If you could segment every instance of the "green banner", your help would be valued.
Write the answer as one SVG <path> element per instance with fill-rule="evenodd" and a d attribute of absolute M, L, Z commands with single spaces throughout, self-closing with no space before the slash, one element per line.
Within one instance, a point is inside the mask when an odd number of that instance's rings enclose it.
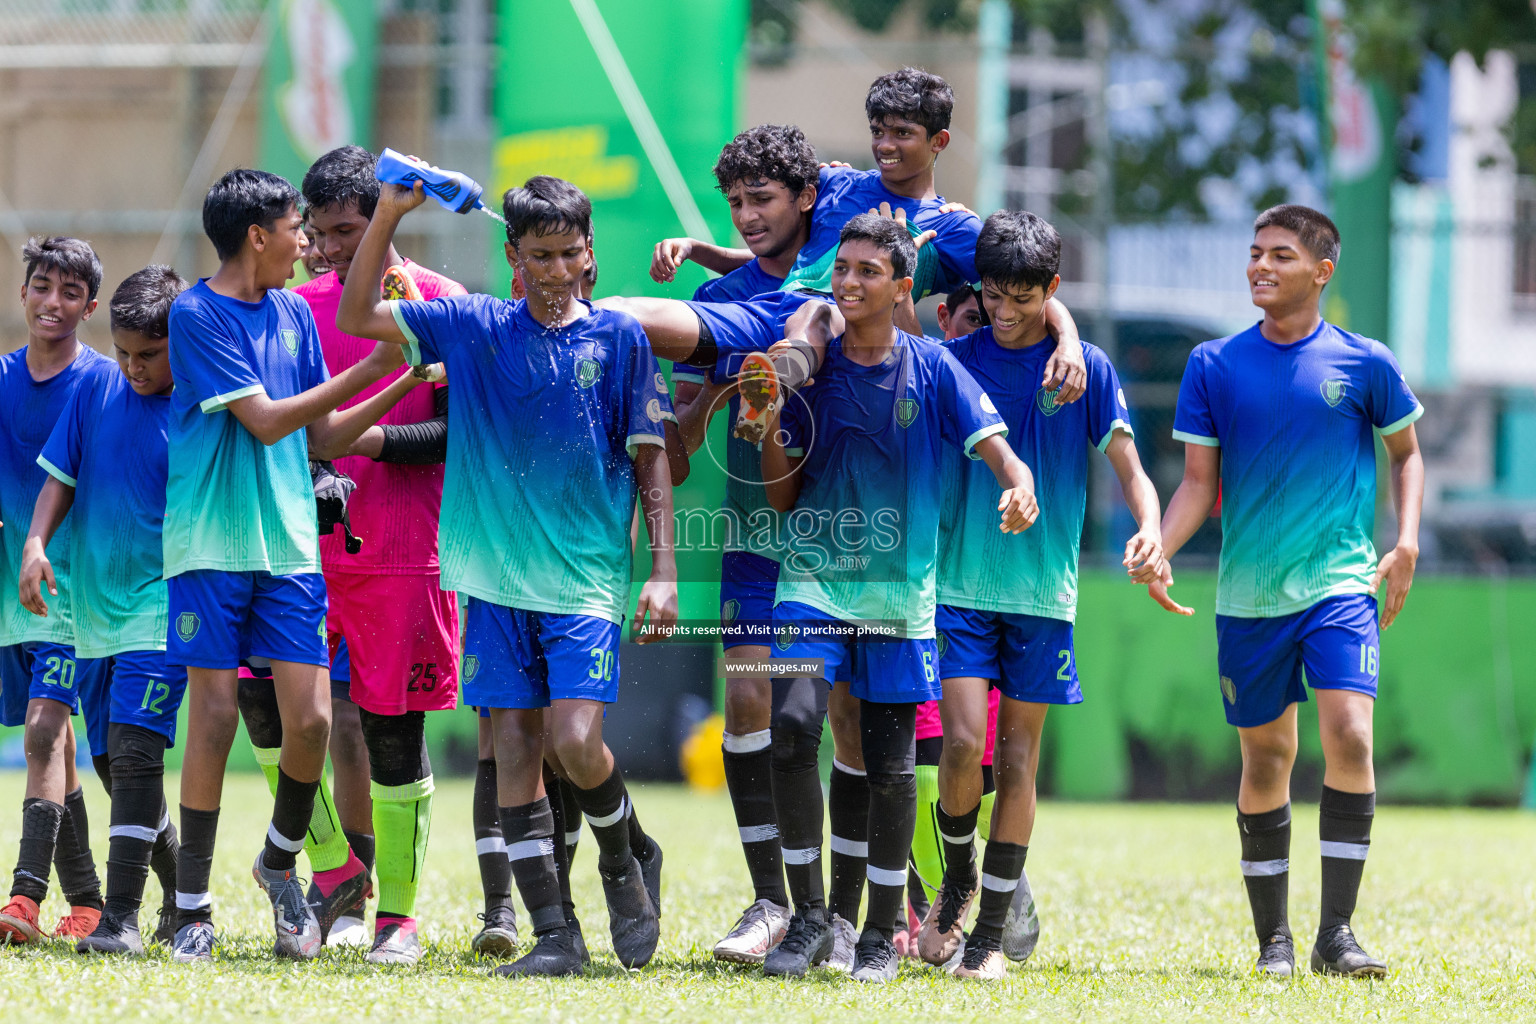
<path fill-rule="evenodd" d="M 265 72 L 261 110 L 260 165 L 265 169 L 282 175 L 297 185 L 310 165 L 322 154 L 344 144 L 368 145 L 372 126 L 378 16 L 370 0 L 270 0 L 276 7 Z"/>
<path fill-rule="evenodd" d="M 1354 40 L 1344 21 L 1343 0 L 1312 0 L 1321 98 L 1321 134 L 1327 158 L 1330 209 L 1343 241 L 1338 270 L 1325 299 L 1325 317 L 1344 328 L 1390 343 L 1390 290 L 1391 188 L 1396 175 L 1394 133 L 1397 120 L 1396 100 L 1378 80 L 1360 81 L 1352 66 Z"/>
<path fill-rule="evenodd" d="M 620 0 L 502 0 L 499 19 L 502 63 L 498 71 L 496 110 L 500 131 L 487 190 L 494 198 L 538 173 L 567 178 L 585 191 L 593 201 L 595 246 L 600 268 L 598 294 L 653 294 L 687 298 L 705 275 L 691 265 L 672 285 L 658 286 L 647 276 L 653 245 L 664 237 L 688 235 L 724 242 L 732 236 L 728 210 L 710 173 L 722 145 L 733 136 L 746 33 L 746 0 L 675 0 L 663 5 Z M 498 238 L 495 246 L 496 292 L 511 281 Z M 547 52 L 552 45 L 560 48 L 558 85 L 549 77 Z"/>

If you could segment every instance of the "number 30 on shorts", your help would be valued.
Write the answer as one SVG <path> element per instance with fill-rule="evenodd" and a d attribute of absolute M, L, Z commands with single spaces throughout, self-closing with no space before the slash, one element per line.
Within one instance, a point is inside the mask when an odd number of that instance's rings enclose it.
<path fill-rule="evenodd" d="M 593 664 L 589 670 L 588 675 L 590 679 L 606 682 L 612 681 L 615 652 L 611 650 L 594 649 L 590 651 L 593 659 Z"/>

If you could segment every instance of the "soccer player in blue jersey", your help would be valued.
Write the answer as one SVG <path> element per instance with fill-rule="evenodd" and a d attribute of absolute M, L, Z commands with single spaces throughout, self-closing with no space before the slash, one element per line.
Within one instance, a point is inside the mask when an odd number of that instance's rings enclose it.
<path fill-rule="evenodd" d="M 1039 381 L 1048 350 L 1043 306 L 1059 285 L 1060 237 L 1048 223 L 1029 212 L 1001 211 L 987 218 L 975 255 L 989 326 L 947 343 L 949 350 L 993 400 L 1008 427 L 1008 445 L 1031 467 L 1038 492 L 1047 498 L 1035 527 L 1019 539 L 996 532 L 992 478 L 980 468 L 946 452 L 936 617 L 943 696 L 939 706 L 944 735 L 938 778 L 937 822 L 945 853 L 943 880 L 918 936 L 919 955 L 929 963 L 946 964 L 964 942 L 955 976 L 994 979 L 1004 976 L 1003 929 L 1024 865 L 1035 816 L 1035 780 L 1043 724 L 1050 706 L 1081 702 L 1073 645 L 1079 548 L 1087 494 L 1088 452 L 1095 447 L 1107 456 L 1138 529 L 1125 545 L 1124 562 L 1134 582 L 1151 583 L 1161 569 L 1160 505 L 1152 483 L 1140 466 L 1121 383 L 1103 350 L 1084 345 L 1089 381 L 1083 401 L 1063 406 Z M 968 937 L 962 931 L 978 886 L 974 846 L 983 787 L 981 764 L 987 743 L 989 689 L 1000 689 L 993 771 L 996 794 L 981 875 L 978 921 Z"/>
<path fill-rule="evenodd" d="M 763 352 L 781 338 L 792 341 L 769 360 L 753 359 L 749 365 L 755 376 L 768 376 L 774 383 L 748 389 L 738 428 L 749 440 L 760 441 L 765 410 L 810 377 L 820 362 L 828 335 L 823 321 L 789 323 L 808 298 L 829 296 L 831 266 L 842 227 L 853 217 L 883 206 L 901 217 L 913 235 L 923 238 L 911 296 L 915 302 L 932 292 L 944 294 L 976 279 L 972 256 L 981 225 L 979 217 L 939 195 L 935 185 L 936 160 L 949 144 L 954 95 L 947 81 L 928 72 L 910 67 L 881 76 L 870 86 L 865 103 L 875 168 L 865 171 L 833 166 L 820 169 L 807 237 L 797 252 L 781 291 L 745 302 L 707 303 L 654 299 L 605 300 L 641 320 L 658 356 L 704 369 L 721 362 L 722 376 L 736 373 L 747 355 Z M 1047 364 L 1050 386 L 1063 388 L 1063 399 L 1073 401 L 1083 392 L 1083 367 L 1075 330 L 1060 303 L 1051 304 L 1052 331 L 1063 341 Z M 899 321 L 906 329 L 918 330 L 914 321 Z M 736 258 L 745 263 L 749 254 L 739 253 Z"/>
<path fill-rule="evenodd" d="M 169 607 L 166 662 L 188 668 L 188 731 L 182 778 L 182 844 L 177 876 L 178 927 L 172 957 L 182 963 L 210 960 L 215 937 L 208 886 L 225 766 L 237 723 L 237 671 L 241 660 L 269 660 L 283 725 L 273 817 L 252 873 L 272 902 L 277 955 L 305 959 L 318 955 L 324 932 L 295 873 L 324 766 L 330 719 L 325 593 L 307 451 L 350 444 L 378 415 L 366 404 L 338 413 L 335 408 L 401 364 L 397 347 L 384 346 L 335 377 L 328 375 L 309 305 L 284 288 L 305 239 L 294 186 L 277 175 L 240 168 L 227 173 L 206 193 L 203 226 L 220 260 L 219 270 L 178 296 L 169 317 L 173 382 L 168 423 L 168 476 L 163 548 Z M 335 907 L 350 907 L 363 892 L 368 872 L 353 857 L 353 873 L 331 890 Z"/>
<path fill-rule="evenodd" d="M 57 583 L 62 595 L 49 619 L 36 618 L 19 601 L 0 604 L 0 723 L 25 726 L 28 777 L 22 815 L 21 843 L 9 902 L 0 911 L 0 941 L 34 942 L 45 934 L 38 921 L 38 905 L 46 896 L 51 864 L 58 867 L 61 887 L 72 908 L 51 933 L 78 940 L 95 928 L 101 907 L 100 884 L 90 852 L 84 794 L 75 772 L 75 737 L 70 715 L 84 711 L 92 751 L 105 751 L 105 719 L 99 698 L 105 683 L 104 665 L 76 658 L 70 605 L 69 528 L 67 521 L 52 545 Z M 88 243 L 71 237 L 31 238 L 21 251 L 27 272 L 20 293 L 29 336 L 27 346 L 0 358 L 0 522 L 0 579 L 18 580 L 27 526 L 47 475 L 36 460 L 62 410 L 84 381 L 112 371 L 111 362 L 77 338 L 78 328 L 95 310 L 103 268 Z"/>
<path fill-rule="evenodd" d="M 167 339 L 169 308 L 187 284 L 170 267 L 150 266 L 128 277 L 115 291 L 110 304 L 112 339 L 120 373 L 95 374 L 81 384 L 60 416 L 37 461 L 50 476 L 40 492 L 26 543 L 20 581 L 22 603 L 44 619 L 57 610 L 58 578 L 46 550 L 67 515 L 70 519 L 71 603 L 77 656 L 100 660 L 109 672 L 109 691 L 100 696 L 108 722 L 106 747 L 111 811 L 105 907 L 94 930 L 78 941 L 78 951 L 142 954 L 138 915 L 153 852 L 170 827 L 163 793 L 164 753 L 175 740 L 177 714 L 186 685 L 186 669 L 166 665 L 167 591 L 162 572 L 161 530 L 166 492 L 166 421 L 172 382 Z M 162 910 L 161 935 L 174 924 L 174 901 Z M 174 872 L 162 881 L 165 897 L 174 898 Z"/>
<path fill-rule="evenodd" d="M 1291 815 L 1290 778 L 1298 744 L 1296 704 L 1315 692 L 1325 769 L 1320 807 L 1322 908 L 1310 969 L 1318 973 L 1356 977 L 1385 976 L 1388 967 L 1362 949 L 1350 928 L 1375 816 L 1372 721 L 1380 660 L 1376 593 L 1386 583 L 1379 628 L 1388 628 L 1403 608 L 1416 566 L 1424 471 L 1413 424 L 1424 412 L 1387 347 L 1324 321 L 1319 302 L 1340 258 L 1340 233 L 1328 217 L 1302 205 L 1280 205 L 1258 215 L 1247 270 L 1251 297 L 1264 319 L 1239 334 L 1201 344 L 1191 353 L 1180 390 L 1173 435 L 1186 444 L 1185 474 L 1162 519 L 1165 553 L 1171 558 L 1205 521 L 1220 494 L 1222 534 L 1216 610 L 1219 682 L 1228 722 L 1238 730 L 1244 764 L 1237 805 L 1242 868 L 1260 947 L 1257 970 L 1288 978 L 1295 968 L 1287 905 Z M 1397 526 L 1395 546 L 1378 560 L 1372 541 L 1376 476 L 1375 436 L 1387 449 Z M 1192 614 L 1169 598 L 1167 567 L 1150 594 L 1170 611 Z"/>
<path fill-rule="evenodd" d="M 585 967 L 560 902 L 553 819 L 541 767 L 547 755 L 571 784 L 596 840 L 615 953 L 626 968 L 649 963 L 659 939 L 661 849 L 642 833 L 620 773 L 601 736 L 605 707 L 618 697 L 618 645 L 630 587 L 630 528 L 637 491 L 651 538 L 652 574 L 641 590 L 634 621 L 642 643 L 666 634 L 677 613 L 671 493 L 663 427 L 673 416 L 665 382 L 641 327 L 631 318 L 581 300 L 582 277 L 591 265 L 591 203 L 578 188 L 560 179 L 537 175 L 504 195 L 508 258 L 518 272 L 528 297 L 516 303 L 486 295 L 447 297 L 428 302 L 382 302 L 373 286 L 400 218 L 424 201 L 424 193 L 386 185 L 352 267 L 339 310 L 339 329 L 404 346 L 411 363 L 442 361 L 460 396 L 450 408 L 449 448 L 440 534 L 442 586 L 470 596 L 463 670 L 464 700 L 491 709 L 503 839 L 537 941 L 529 954 L 497 970 L 503 976 L 580 974 Z M 637 832 L 648 853 L 643 859 L 632 853 Z"/>
<path fill-rule="evenodd" d="M 782 515 L 784 553 L 774 609 L 774 659 L 821 663 L 819 673 L 802 672 L 772 681 L 772 773 L 775 808 L 795 915 L 782 942 L 763 962 L 767 974 L 799 976 L 830 953 L 834 936 L 824 896 L 820 864 L 823 814 L 817 755 L 831 685 L 842 680 L 859 701 L 859 730 L 869 795 L 866 808 L 853 809 L 867 817 L 867 912 L 851 970 L 855 980 L 881 982 L 895 978 L 898 956 L 891 939 L 903 896 L 915 818 L 913 755 L 916 704 L 939 695 L 934 620 L 941 452 L 950 445 L 986 462 L 1004 492 L 996 506 L 1004 532 L 1023 531 L 1037 516 L 1031 474 L 1002 439 L 1007 429 L 978 383 L 941 346 L 901 331 L 892 323 L 896 305 L 910 291 L 917 252 L 906 230 L 888 218 L 861 214 L 845 226 L 832 273 L 833 292 L 847 327 L 832 343 L 816 382 L 795 395 L 770 422 L 760 465 L 770 505 Z"/>

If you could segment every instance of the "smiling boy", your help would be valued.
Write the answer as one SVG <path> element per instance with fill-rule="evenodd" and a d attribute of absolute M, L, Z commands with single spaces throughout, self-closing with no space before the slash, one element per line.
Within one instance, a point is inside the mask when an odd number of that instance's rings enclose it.
<path fill-rule="evenodd" d="M 1330 218 L 1305 206 L 1281 205 L 1262 212 L 1255 221 L 1247 274 L 1253 303 L 1263 311 L 1263 320 L 1237 335 L 1203 343 L 1191 353 L 1180 389 L 1173 434 L 1185 443 L 1186 471 L 1161 521 L 1166 555 L 1171 558 L 1205 521 L 1220 494 L 1223 538 L 1217 588 L 1218 675 L 1228 723 L 1238 730 L 1243 764 L 1237 806 L 1243 874 L 1260 948 L 1256 970 L 1285 978 L 1294 972 L 1294 948 L 1288 918 L 1291 774 L 1297 749 L 1297 704 L 1315 693 L 1325 770 L 1319 812 L 1322 908 L 1310 969 L 1319 974 L 1383 977 L 1388 966 L 1360 948 L 1351 924 L 1369 846 L 1375 807 L 1372 721 L 1379 676 L 1379 630 L 1390 626 L 1403 607 L 1415 570 L 1425 472 L 1413 424 L 1424 412 L 1387 347 L 1324 321 L 1319 304 L 1340 257 L 1340 235 Z M 1396 546 L 1378 560 L 1373 545 L 1378 435 L 1387 451 L 1397 526 Z M 1189 615 L 1166 594 L 1173 577 L 1167 568 L 1150 593 L 1165 609 Z M 1374 596 L 1384 581 L 1388 590 L 1379 614 Z"/>

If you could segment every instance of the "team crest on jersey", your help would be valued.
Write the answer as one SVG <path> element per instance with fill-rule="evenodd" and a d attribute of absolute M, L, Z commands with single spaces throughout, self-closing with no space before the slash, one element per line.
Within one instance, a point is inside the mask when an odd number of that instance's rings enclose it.
<path fill-rule="evenodd" d="M 1046 416 L 1053 416 L 1061 407 L 1057 401 L 1059 389 L 1047 389 L 1043 386 L 1037 390 L 1035 398 L 1038 409 Z"/>
<path fill-rule="evenodd" d="M 577 363 L 576 376 L 578 384 L 583 388 L 589 388 L 595 384 L 601 375 L 601 366 L 596 360 L 589 358 L 580 358 Z"/>
<path fill-rule="evenodd" d="M 1220 676 L 1220 687 L 1225 700 L 1230 705 L 1235 705 L 1236 696 L 1235 689 L 1235 685 L 1232 679 L 1227 676 Z"/>
<path fill-rule="evenodd" d="M 200 629 L 200 621 L 197 615 L 191 612 L 184 612 L 179 615 L 176 622 L 177 634 L 183 642 L 190 642 Z"/>
<path fill-rule="evenodd" d="M 472 681 L 478 673 L 479 667 L 479 661 L 477 655 L 469 655 L 464 658 L 462 670 L 464 680 L 468 682 Z"/>
<path fill-rule="evenodd" d="M 919 403 L 917 399 L 909 397 L 905 397 L 897 401 L 896 408 L 896 418 L 900 427 L 907 428 L 917 417 L 919 410 Z"/>
<path fill-rule="evenodd" d="M 281 341 L 288 352 L 292 355 L 296 355 L 298 346 L 299 338 L 297 330 L 288 329 L 280 329 L 280 335 Z"/>
<path fill-rule="evenodd" d="M 740 613 L 740 602 L 734 598 L 726 601 L 722 607 L 721 613 L 722 623 L 728 626 L 736 621 Z"/>
<path fill-rule="evenodd" d="M 654 376 L 655 385 L 658 391 L 662 393 L 667 393 L 667 386 L 665 378 L 662 373 L 658 371 Z"/>
<path fill-rule="evenodd" d="M 662 418 L 662 412 L 660 403 L 658 399 L 652 398 L 647 402 L 646 409 L 647 417 L 653 422 L 660 422 Z"/>
<path fill-rule="evenodd" d="M 800 638 L 800 629 L 795 623 L 787 623 L 778 629 L 775 639 L 775 644 L 780 651 L 788 651 Z"/>
<path fill-rule="evenodd" d="M 1329 407 L 1336 408 L 1343 400 L 1348 381 L 1340 378 L 1323 380 L 1320 384 L 1320 391 Z"/>

